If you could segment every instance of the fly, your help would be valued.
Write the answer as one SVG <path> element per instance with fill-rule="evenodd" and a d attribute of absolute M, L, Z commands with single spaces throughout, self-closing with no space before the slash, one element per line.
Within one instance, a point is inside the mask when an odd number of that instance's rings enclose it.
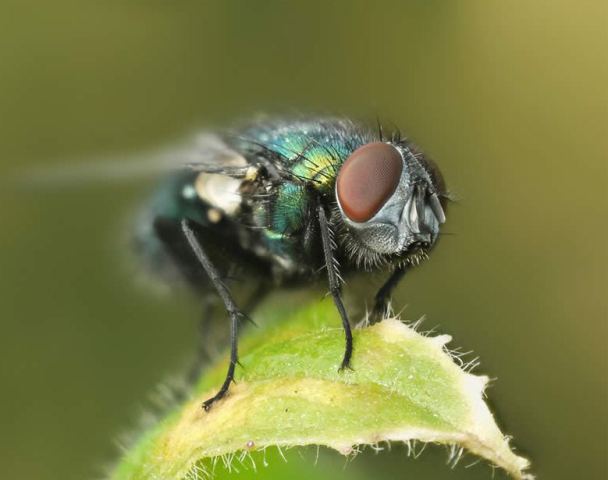
<path fill-rule="evenodd" d="M 351 326 L 342 299 L 343 276 L 359 271 L 390 270 L 390 276 L 376 294 L 371 319 L 380 319 L 386 314 L 391 293 L 408 269 L 425 259 L 437 241 L 441 224 L 445 222 L 447 194 L 442 177 L 437 167 L 411 143 L 397 134 L 386 139 L 381 128 L 376 129 L 342 118 L 321 118 L 294 121 L 268 120 L 247 125 L 233 132 L 207 134 L 188 152 L 174 155 L 176 163 L 187 158 L 188 168 L 168 176 L 138 223 L 138 248 L 158 270 L 173 268 L 201 293 L 215 292 L 222 302 L 230 321 L 230 362 L 223 384 L 217 393 L 202 404 L 206 411 L 226 394 L 233 380 L 238 357 L 237 335 L 240 321 L 247 315 L 224 280 L 235 273 L 260 287 L 258 297 L 275 287 L 304 284 L 323 276 L 341 318 L 346 344 L 339 369 L 349 368 L 353 349 Z"/>

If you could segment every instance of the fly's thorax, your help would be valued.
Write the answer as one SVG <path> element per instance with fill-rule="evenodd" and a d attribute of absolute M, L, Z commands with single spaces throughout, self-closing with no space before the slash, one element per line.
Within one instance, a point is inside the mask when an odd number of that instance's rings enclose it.
<path fill-rule="evenodd" d="M 341 168 L 336 184 L 336 196 L 340 221 L 343 223 L 342 238 L 350 255 L 359 263 L 372 264 L 407 257 L 418 252 L 428 251 L 437 239 L 441 225 L 446 219 L 441 199 L 444 195 L 441 177 L 437 169 L 420 154 L 413 151 L 409 144 L 386 142 L 378 142 L 366 145 L 353 152 Z"/>

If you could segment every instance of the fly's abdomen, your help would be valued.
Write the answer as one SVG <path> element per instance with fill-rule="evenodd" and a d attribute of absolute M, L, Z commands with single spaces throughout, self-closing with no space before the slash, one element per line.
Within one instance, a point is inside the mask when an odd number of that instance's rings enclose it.
<path fill-rule="evenodd" d="M 189 171 L 172 174 L 161 182 L 146 203 L 141 208 L 135 220 L 133 239 L 134 248 L 144 267 L 147 274 L 151 274 L 170 283 L 185 277 L 191 283 L 193 275 L 184 275 L 184 262 L 176 259 L 176 250 L 182 241 L 179 229 L 179 223 L 182 218 L 188 218 L 202 224 L 208 223 L 208 206 L 196 195 L 195 188 L 196 173 Z M 175 246 L 174 251 L 169 250 L 171 245 Z M 182 258 L 186 258 L 185 249 Z"/>
<path fill-rule="evenodd" d="M 188 169 L 168 179 L 160 185 L 140 215 L 136 229 L 135 240 L 136 249 L 150 272 L 170 282 L 181 279 L 199 290 L 209 288 L 209 281 L 192 251 L 183 233 L 181 223 L 182 219 L 192 220 L 197 238 L 222 275 L 227 278 L 254 278 L 268 270 L 268 259 L 260 258 L 251 247 L 256 230 L 247 225 L 242 216 L 242 199 L 240 195 L 241 181 L 223 174 L 192 171 Z"/>

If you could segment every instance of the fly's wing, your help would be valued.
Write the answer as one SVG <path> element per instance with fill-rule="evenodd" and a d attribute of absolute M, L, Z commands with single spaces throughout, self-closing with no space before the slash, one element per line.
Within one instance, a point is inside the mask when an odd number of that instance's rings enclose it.
<path fill-rule="evenodd" d="M 189 254 L 181 243 L 180 219 L 185 217 L 194 220 L 210 234 L 220 232 L 220 225 L 209 225 L 209 208 L 218 206 L 226 210 L 236 206 L 235 192 L 249 166 L 247 159 L 233 147 L 229 147 L 219 135 L 211 132 L 201 132 L 182 142 L 163 148 L 135 154 L 100 156 L 73 164 L 65 163 L 54 166 L 34 168 L 20 172 L 8 182 L 35 195 L 51 191 L 97 186 L 105 189 L 120 183 L 133 183 L 152 180 L 156 185 L 133 211 L 125 210 L 124 217 L 126 235 L 119 235 L 124 248 L 136 252 L 137 271 L 144 273 L 140 277 L 164 280 L 164 284 L 170 285 L 181 279 L 190 284 L 200 284 L 202 280 L 199 270 L 191 261 Z M 228 239 L 220 244 L 228 245 Z"/>
<path fill-rule="evenodd" d="M 244 176 L 246 170 L 245 159 L 225 143 L 219 135 L 208 132 L 202 132 L 185 141 L 164 148 L 133 154 L 116 154 L 89 158 L 85 161 L 65 162 L 50 166 L 33 167 L 20 172 L 13 176 L 14 183 L 24 188 L 47 188 L 52 189 L 70 187 L 77 187 L 82 185 L 111 184 L 159 178 L 172 172 L 188 169 L 235 176 Z"/>
<path fill-rule="evenodd" d="M 205 280 L 183 237 L 180 226 L 181 218 L 187 218 L 196 222 L 201 228 L 208 243 L 216 243 L 233 251 L 237 248 L 233 222 L 218 222 L 218 212 L 231 216 L 240 206 L 239 186 L 249 167 L 247 159 L 233 148 L 228 147 L 219 135 L 208 133 L 203 133 L 194 138 L 188 145 L 165 149 L 152 155 L 140 155 L 138 159 L 127 162 L 107 162 L 99 168 L 98 179 L 109 181 L 121 181 L 152 176 L 158 177 L 157 185 L 142 203 L 137 212 L 131 219 L 130 226 L 132 244 L 147 273 L 165 280 L 167 284 L 174 284 L 175 280 L 182 279 L 192 286 L 200 286 Z"/>

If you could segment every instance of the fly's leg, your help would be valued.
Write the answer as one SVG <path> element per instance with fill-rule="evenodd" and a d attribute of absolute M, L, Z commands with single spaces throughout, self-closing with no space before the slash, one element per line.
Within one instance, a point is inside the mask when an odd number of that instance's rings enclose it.
<path fill-rule="evenodd" d="M 371 317 L 371 323 L 375 323 L 386 317 L 389 313 L 389 300 L 394 289 L 402 279 L 409 268 L 409 266 L 400 266 L 402 267 L 397 267 L 386 281 L 380 288 L 376 294 L 375 297 L 374 305 Z"/>
<path fill-rule="evenodd" d="M 214 310 L 216 306 L 215 299 L 207 297 L 203 299 L 202 306 L 202 315 L 197 323 L 198 333 L 198 337 L 196 355 L 186 378 L 187 385 L 192 386 L 199 378 L 203 369 L 204 365 L 219 355 L 219 345 L 223 342 L 218 342 L 214 339 L 210 340 L 209 335 L 213 329 L 211 325 L 214 320 Z M 251 312 L 264 297 L 264 293 L 267 289 L 267 285 L 261 282 L 260 285 L 256 288 L 252 297 L 247 303 L 243 311 L 246 312 Z M 247 316 L 246 318 L 254 325 L 256 324 Z"/>
<path fill-rule="evenodd" d="M 230 320 L 230 362 L 225 379 L 220 389 L 214 396 L 203 403 L 203 407 L 207 412 L 214 403 L 224 397 L 234 379 L 235 368 L 238 361 L 238 344 L 237 340 L 239 320 L 246 317 L 236 305 L 229 291 L 223 282 L 217 270 L 204 251 L 195 234 L 191 227 L 191 222 L 186 219 L 181 219 L 181 229 L 192 251 L 210 279 L 222 301 L 228 313 Z"/>
<path fill-rule="evenodd" d="M 343 304 L 341 296 L 341 281 L 338 270 L 338 265 L 334 255 L 335 245 L 323 206 L 319 204 L 317 211 L 324 254 L 324 259 L 327 272 L 330 292 L 333 298 L 334 303 L 340 314 L 345 335 L 345 349 L 343 358 L 340 369 L 350 368 L 350 363 L 353 347 L 353 342 L 352 333 L 346 310 Z"/>

